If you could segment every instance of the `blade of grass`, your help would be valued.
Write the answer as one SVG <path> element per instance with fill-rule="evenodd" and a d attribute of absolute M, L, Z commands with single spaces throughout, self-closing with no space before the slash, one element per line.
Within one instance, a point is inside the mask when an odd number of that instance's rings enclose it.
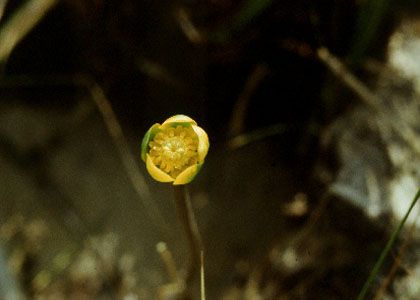
<path fill-rule="evenodd" d="M 401 247 L 395 259 L 394 263 L 385 279 L 383 281 L 381 285 L 377 291 L 375 296 L 372 300 L 380 300 L 385 298 L 385 294 L 389 286 L 394 278 L 397 271 L 400 267 L 402 263 L 402 258 L 407 251 L 408 247 L 408 246 L 412 240 L 415 229 L 416 229 L 418 217 L 420 216 L 420 211 L 418 211 L 417 216 L 417 220 L 413 222 L 409 230 L 408 235 Z"/>
<path fill-rule="evenodd" d="M 367 293 L 373 282 L 377 276 L 380 269 L 399 235 L 407 219 L 418 200 L 420 196 L 420 187 L 410 205 L 404 217 L 401 221 L 398 226 L 393 232 L 385 247 L 382 251 L 373 268 L 369 276 L 363 286 L 356 300 L 361 300 L 365 299 Z"/>
<path fill-rule="evenodd" d="M 360 10 L 356 23 L 356 28 L 353 40 L 352 47 L 349 54 L 347 58 L 350 65 L 353 66 L 358 64 L 372 43 L 377 37 L 378 30 L 391 4 L 392 0 L 367 0 L 363 5 Z"/>
<path fill-rule="evenodd" d="M 240 30 L 250 23 L 253 19 L 263 13 L 274 1 L 272 0 L 247 0 L 237 14 L 233 16 L 232 21 L 218 30 L 210 33 L 208 37 L 211 42 L 221 43 L 225 42 L 230 39 L 231 35 L 236 32 Z"/>
<path fill-rule="evenodd" d="M 285 133 L 286 129 L 285 124 L 277 124 L 258 129 L 242 134 L 238 135 L 234 137 L 228 141 L 228 146 L 231 150 L 235 150 L 242 147 L 254 142 L 259 141 L 272 136 L 279 135 Z"/>

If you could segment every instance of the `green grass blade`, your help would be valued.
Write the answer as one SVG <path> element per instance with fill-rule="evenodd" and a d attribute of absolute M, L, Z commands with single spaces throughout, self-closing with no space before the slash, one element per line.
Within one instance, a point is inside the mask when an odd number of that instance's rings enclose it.
<path fill-rule="evenodd" d="M 419 189 L 413 199 L 411 204 L 406 213 L 404 217 L 401 221 L 398 226 L 393 232 L 385 247 L 382 251 L 371 272 L 368 278 L 362 288 L 356 300 L 361 300 L 365 299 L 365 297 L 377 275 L 386 258 L 399 235 L 408 217 L 415 205 L 420 196 L 420 189 Z"/>
<path fill-rule="evenodd" d="M 209 40 L 213 42 L 220 43 L 224 42 L 230 39 L 231 35 L 236 32 L 241 30 L 247 25 L 255 18 L 264 12 L 273 2 L 273 0 L 247 0 L 243 5 L 236 15 L 233 16 L 232 21 L 227 24 L 221 28 L 213 32 L 209 32 Z"/>
<path fill-rule="evenodd" d="M 366 53 L 369 48 L 376 39 L 380 26 L 390 7 L 392 0 L 367 0 L 363 5 L 360 10 L 356 23 L 356 28 L 351 49 L 347 59 L 351 66 L 357 65 Z"/>

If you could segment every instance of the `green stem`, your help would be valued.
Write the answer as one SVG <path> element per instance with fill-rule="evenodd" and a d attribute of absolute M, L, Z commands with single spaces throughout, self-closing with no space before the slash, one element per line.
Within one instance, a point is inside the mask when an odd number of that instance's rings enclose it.
<path fill-rule="evenodd" d="M 188 191 L 185 185 L 175 185 L 174 187 L 175 201 L 177 214 L 180 221 L 182 225 L 188 241 L 190 253 L 190 263 L 186 279 L 187 286 L 192 280 L 199 269 L 200 266 L 202 246 L 202 240 L 200 235 L 188 192 Z"/>
<path fill-rule="evenodd" d="M 382 251 L 371 272 L 368 278 L 362 288 L 356 300 L 363 300 L 368 292 L 370 287 L 375 279 L 379 271 L 391 249 L 399 235 L 408 217 L 415 205 L 420 196 L 420 189 L 419 189 L 413 199 L 411 204 L 404 217 L 401 221 L 398 226 L 393 232 L 390 238 L 385 247 Z"/>

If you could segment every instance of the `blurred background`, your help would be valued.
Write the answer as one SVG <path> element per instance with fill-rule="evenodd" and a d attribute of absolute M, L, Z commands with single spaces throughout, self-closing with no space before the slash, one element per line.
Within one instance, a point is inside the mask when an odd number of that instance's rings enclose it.
<path fill-rule="evenodd" d="M 140 157 L 140 141 L 150 126 L 178 113 L 190 116 L 209 134 L 211 146 L 204 167 L 189 187 L 205 248 L 206 295 L 210 299 L 355 299 L 390 235 L 405 214 L 420 184 L 420 4 L 414 0 L 308 0 L 286 1 L 260 0 L 120 0 L 0 0 L 0 299 L 174 299 L 168 275 L 155 245 L 165 241 L 179 269 L 185 268 L 188 257 L 186 242 L 176 217 L 171 186 L 151 180 Z M 369 294 L 370 299 L 420 299 L 420 235 L 417 204 Z"/>

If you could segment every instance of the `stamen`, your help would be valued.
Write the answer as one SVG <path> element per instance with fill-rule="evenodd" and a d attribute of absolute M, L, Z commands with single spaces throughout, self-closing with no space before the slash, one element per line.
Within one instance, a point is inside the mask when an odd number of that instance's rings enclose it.
<path fill-rule="evenodd" d="M 149 144 L 150 149 L 149 154 L 156 166 L 173 177 L 177 176 L 184 170 L 191 165 L 196 164 L 198 159 L 197 152 L 198 143 L 196 135 L 193 129 L 189 127 L 185 127 L 178 125 L 176 128 L 170 127 L 158 133 Z"/>

